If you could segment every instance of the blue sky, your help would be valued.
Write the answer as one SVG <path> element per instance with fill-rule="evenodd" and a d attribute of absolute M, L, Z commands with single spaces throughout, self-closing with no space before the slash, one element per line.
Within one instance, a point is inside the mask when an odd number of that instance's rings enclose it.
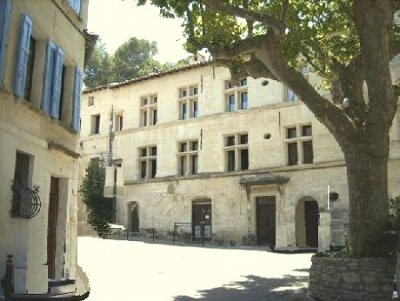
<path fill-rule="evenodd" d="M 113 53 L 116 49 L 120 45 L 131 37 L 135 37 L 157 42 L 159 52 L 156 59 L 162 62 L 175 62 L 189 55 L 183 49 L 182 43 L 184 43 L 183 30 L 181 26 L 182 21 L 177 19 L 167 19 L 160 16 L 157 8 L 151 6 L 137 7 L 132 0 L 91 0 L 89 6 L 89 15 L 88 30 L 100 35 L 101 39 L 105 42 L 109 53 Z"/>

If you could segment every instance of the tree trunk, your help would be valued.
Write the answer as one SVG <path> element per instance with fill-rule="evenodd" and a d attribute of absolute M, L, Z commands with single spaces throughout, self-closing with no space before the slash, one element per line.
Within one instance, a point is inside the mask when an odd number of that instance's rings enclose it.
<path fill-rule="evenodd" d="M 357 257 L 365 257 L 388 256 L 387 244 L 385 247 L 385 231 L 388 224 L 388 171 L 389 139 L 388 135 L 365 135 L 352 143 L 345 151 L 346 159 L 350 207 L 349 242 L 349 249 L 352 256 Z"/>

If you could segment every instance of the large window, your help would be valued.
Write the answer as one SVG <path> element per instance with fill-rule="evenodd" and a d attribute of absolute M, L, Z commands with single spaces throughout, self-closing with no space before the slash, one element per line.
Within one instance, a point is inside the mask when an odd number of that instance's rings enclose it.
<path fill-rule="evenodd" d="M 81 0 L 68 0 L 68 2 L 71 7 L 75 12 L 78 16 L 80 14 L 81 4 Z"/>
<path fill-rule="evenodd" d="M 190 85 L 192 86 L 182 87 L 178 89 L 178 93 L 179 115 L 179 119 L 182 120 L 198 117 L 199 113 L 198 96 L 198 85 Z"/>
<path fill-rule="evenodd" d="M 228 135 L 224 137 L 225 165 L 225 170 L 229 172 L 232 171 L 243 170 L 247 170 L 249 167 L 249 163 L 248 140 L 248 133 L 239 133 L 237 134 Z"/>
<path fill-rule="evenodd" d="M 139 178 L 143 179 L 154 178 L 156 177 L 157 169 L 157 147 L 155 146 L 145 146 L 147 147 L 142 147 L 138 149 L 139 155 Z"/>
<path fill-rule="evenodd" d="M 36 41 L 31 35 L 30 40 L 29 51 L 27 59 L 27 69 L 25 83 L 24 98 L 28 101 L 32 101 L 31 97 L 33 78 L 34 63 L 36 47 Z"/>
<path fill-rule="evenodd" d="M 287 150 L 287 159 L 288 165 L 309 164 L 313 164 L 313 157 L 312 130 L 312 125 L 299 125 L 295 126 L 286 128 L 286 133 L 285 142 Z"/>
<path fill-rule="evenodd" d="M 225 81 L 225 110 L 228 112 L 232 112 L 238 110 L 247 110 L 248 108 L 248 100 L 247 83 L 247 79 L 244 79 L 239 82 L 239 85 L 235 85 L 230 81 Z"/>
<path fill-rule="evenodd" d="M 178 174 L 181 176 L 193 175 L 198 173 L 198 140 L 191 140 L 189 141 L 185 141 L 179 142 L 178 147 Z"/>
<path fill-rule="evenodd" d="M 158 119 L 157 110 L 157 105 L 158 99 L 157 95 L 153 94 L 155 95 L 149 95 L 141 97 L 140 118 L 140 126 L 145 127 L 145 126 L 149 126 L 157 124 Z"/>

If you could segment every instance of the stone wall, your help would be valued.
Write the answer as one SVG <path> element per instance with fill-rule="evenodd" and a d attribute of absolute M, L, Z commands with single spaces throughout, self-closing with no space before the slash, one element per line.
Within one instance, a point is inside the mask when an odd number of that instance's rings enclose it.
<path fill-rule="evenodd" d="M 378 301 L 391 300 L 393 288 L 393 281 L 395 270 L 395 258 L 365 258 L 359 259 L 318 257 L 314 256 L 312 259 L 312 266 L 310 272 L 310 282 L 309 286 L 311 296 L 317 300 L 330 301 L 355 301 L 359 300 L 368 301 Z"/>

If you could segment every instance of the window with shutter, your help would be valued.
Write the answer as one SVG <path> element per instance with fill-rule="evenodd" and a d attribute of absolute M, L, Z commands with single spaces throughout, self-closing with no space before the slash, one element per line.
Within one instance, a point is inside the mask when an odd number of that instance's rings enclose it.
<path fill-rule="evenodd" d="M 32 21 L 30 17 L 26 15 L 22 15 L 22 21 L 20 29 L 20 35 L 18 52 L 17 57 L 17 62 L 15 71 L 14 94 L 19 97 L 23 97 L 25 90 L 26 76 L 27 66 L 30 48 L 31 35 L 32 29 Z"/>
<path fill-rule="evenodd" d="M 82 82 L 81 84 L 82 75 L 79 69 L 75 68 L 74 86 L 73 91 L 73 97 L 72 118 L 72 127 L 75 131 L 79 132 L 80 127 L 79 123 L 80 117 L 80 104 L 81 92 L 81 88 Z"/>
<path fill-rule="evenodd" d="M 61 49 L 60 48 L 56 48 L 55 53 L 53 74 L 52 83 L 52 90 L 50 112 L 51 117 L 56 118 L 54 119 L 59 119 L 60 104 L 61 90 L 62 84 L 63 58 L 63 53 Z"/>
<path fill-rule="evenodd" d="M 9 21 L 11 13 L 11 1 L 9 0 L 0 0 L 0 81 L 2 81 L 3 77 L 4 68 L 5 60 L 5 56 L 7 41 L 7 36 Z"/>
<path fill-rule="evenodd" d="M 46 114 L 50 115 L 51 104 L 52 94 L 53 82 L 54 62 L 57 48 L 55 44 L 50 41 L 48 41 L 46 53 L 44 76 L 43 94 L 42 105 L 41 103 L 41 108 Z"/>

